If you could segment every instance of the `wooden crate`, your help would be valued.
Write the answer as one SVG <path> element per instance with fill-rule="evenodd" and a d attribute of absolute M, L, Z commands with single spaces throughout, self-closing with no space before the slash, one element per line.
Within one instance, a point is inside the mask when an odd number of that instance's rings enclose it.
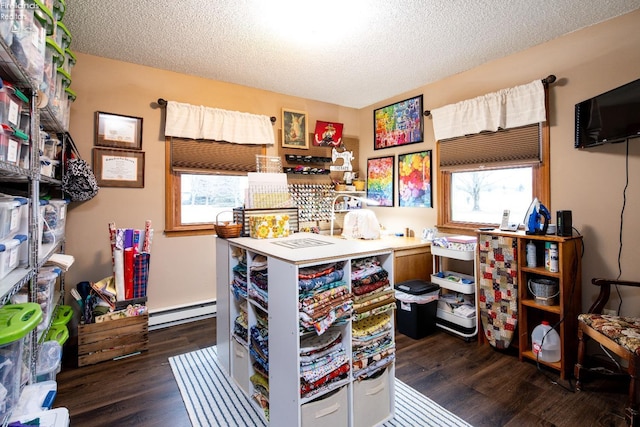
<path fill-rule="evenodd" d="M 98 323 L 78 325 L 78 366 L 84 366 L 148 350 L 148 314 L 132 317 Z"/>

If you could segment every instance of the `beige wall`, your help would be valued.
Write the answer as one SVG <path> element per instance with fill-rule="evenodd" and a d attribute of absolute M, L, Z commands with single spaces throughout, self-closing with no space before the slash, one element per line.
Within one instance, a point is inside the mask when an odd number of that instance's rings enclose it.
<path fill-rule="evenodd" d="M 114 222 L 117 227 L 142 228 L 146 219 L 150 219 L 154 229 L 148 295 L 148 304 L 151 311 L 215 299 L 215 242 L 213 236 L 167 237 L 163 234 L 164 224 L 164 168 L 165 162 L 163 128 L 164 110 L 152 107 L 158 98 L 225 109 L 278 117 L 273 132 L 279 132 L 281 107 L 307 111 L 310 124 L 319 119 L 344 123 L 344 135 L 355 136 L 359 129 L 357 110 L 264 91 L 86 55 L 78 54 L 78 63 L 72 71 L 72 87 L 78 95 L 77 101 L 72 105 L 70 131 L 84 159 L 91 159 L 94 136 L 94 112 L 101 111 L 143 118 L 143 150 L 145 154 L 145 185 L 143 189 L 131 188 L 101 188 L 96 198 L 84 203 L 72 203 L 69 209 L 66 252 L 75 256 L 76 262 L 66 277 L 68 289 L 83 280 L 96 281 L 112 274 L 108 229 L 108 222 Z"/>
<path fill-rule="evenodd" d="M 373 151 L 372 109 L 422 93 L 426 110 L 555 74 L 559 79 L 551 88 L 551 211 L 572 209 L 574 226 L 584 235 L 585 251 L 583 262 L 583 306 L 588 307 L 594 297 L 590 279 L 595 276 L 617 277 L 618 238 L 625 174 L 625 145 L 621 144 L 580 151 L 573 148 L 573 108 L 575 103 L 640 77 L 640 34 L 636 29 L 640 23 L 640 10 L 609 22 L 588 28 L 525 51 L 383 101 L 359 111 L 327 104 L 80 54 L 73 72 L 73 88 L 79 95 L 72 107 L 70 130 L 84 158 L 90 159 L 93 142 L 93 119 L 95 110 L 144 117 L 143 150 L 146 154 L 145 189 L 103 188 L 95 199 L 85 203 L 71 205 L 67 229 L 67 252 L 76 256 L 76 263 L 67 276 L 69 287 L 82 280 L 99 280 L 111 273 L 107 224 L 114 221 L 118 227 L 141 227 L 146 219 L 152 220 L 155 231 L 152 251 L 149 296 L 149 309 L 156 310 L 214 298 L 214 236 L 167 238 L 162 233 L 164 222 L 164 147 L 162 135 L 161 110 L 150 107 L 158 98 L 279 117 L 281 107 L 308 111 L 310 124 L 320 120 L 333 120 L 345 123 L 345 133 L 360 139 L 359 169 L 366 170 L 366 158 L 435 148 L 430 118 L 425 120 L 425 142 L 408 147 Z M 622 278 L 640 279 L 640 263 L 635 262 L 640 248 L 640 140 L 630 143 L 629 180 L 623 230 Z M 398 208 L 373 208 L 386 228 L 402 230 L 407 226 L 417 231 L 436 223 L 436 209 Z M 623 313 L 638 315 L 640 296 L 624 291 Z M 273 130 L 279 129 L 279 119 Z"/>
<path fill-rule="evenodd" d="M 583 278 L 583 307 L 587 309 L 598 291 L 590 283 L 592 277 L 617 277 L 620 217 L 622 209 L 625 180 L 625 144 L 608 145 L 581 151 L 573 148 L 574 122 L 574 105 L 581 101 L 634 80 L 640 78 L 640 10 L 611 21 L 576 32 L 547 43 L 380 102 L 360 111 L 360 168 L 366 167 L 366 157 L 412 152 L 424 149 L 435 149 L 431 119 L 425 118 L 425 142 L 401 148 L 373 150 L 372 110 L 393 102 L 424 93 L 425 109 L 433 109 L 501 89 L 527 83 L 554 73 L 559 80 L 550 87 L 551 177 L 551 211 L 555 221 L 555 210 L 571 210 L 574 225 L 584 237 Z M 626 196 L 621 264 L 623 279 L 640 280 L 640 171 L 640 137 L 629 143 L 629 185 Z M 401 230 L 407 225 L 416 230 L 436 223 L 436 210 L 411 208 L 393 209 L 372 207 L 382 224 L 395 224 Z M 621 288 L 624 302 L 622 308 L 622 314 L 640 314 L 640 292 Z M 618 298 L 613 295 L 611 308 L 617 308 Z"/>

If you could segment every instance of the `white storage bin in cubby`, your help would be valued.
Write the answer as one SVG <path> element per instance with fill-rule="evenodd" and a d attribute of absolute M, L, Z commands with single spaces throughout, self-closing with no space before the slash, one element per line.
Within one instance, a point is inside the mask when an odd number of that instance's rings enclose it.
<path fill-rule="evenodd" d="M 232 339 L 232 364 L 233 378 L 238 386 L 246 393 L 249 394 L 249 368 L 250 364 L 249 357 L 249 353 L 246 347 L 235 339 Z"/>
<path fill-rule="evenodd" d="M 0 279 L 5 277 L 19 265 L 19 258 L 20 250 L 22 245 L 27 246 L 27 235 L 17 235 L 12 238 L 0 241 Z"/>
<path fill-rule="evenodd" d="M 301 405 L 301 427 L 345 426 L 349 425 L 348 387 L 344 386 L 330 394 L 305 404 Z"/>
<path fill-rule="evenodd" d="M 365 427 L 377 425 L 389 418 L 392 413 L 392 409 L 390 405 L 391 399 L 392 387 L 390 381 L 394 380 L 390 376 L 390 368 L 385 368 L 379 376 L 354 382 L 353 400 L 354 422 L 354 427 Z"/>

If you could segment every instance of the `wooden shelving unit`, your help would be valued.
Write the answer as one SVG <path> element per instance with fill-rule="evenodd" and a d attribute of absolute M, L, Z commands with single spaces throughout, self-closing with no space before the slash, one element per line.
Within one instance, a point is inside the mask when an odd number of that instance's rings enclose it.
<path fill-rule="evenodd" d="M 581 264 L 582 236 L 563 237 L 554 235 L 528 235 L 523 232 L 486 231 L 479 234 L 517 238 L 517 267 L 518 303 L 517 344 L 520 361 L 534 361 L 558 371 L 562 379 L 571 377 L 577 355 L 577 317 L 581 310 Z M 561 343 L 561 361 L 552 363 L 542 361 L 533 353 L 531 335 L 535 327 L 540 324 L 544 319 L 559 332 Z M 548 279 L 557 281 L 559 292 L 553 305 L 539 304 L 527 285 L 531 279 Z M 558 272 L 552 272 L 545 268 L 545 243 L 555 243 L 558 247 Z M 526 245 L 530 240 L 536 245 L 537 259 L 536 267 L 527 267 L 526 254 Z"/>

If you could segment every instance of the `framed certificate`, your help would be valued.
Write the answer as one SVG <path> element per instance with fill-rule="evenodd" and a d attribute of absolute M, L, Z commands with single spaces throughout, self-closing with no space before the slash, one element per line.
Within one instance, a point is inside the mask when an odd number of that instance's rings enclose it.
<path fill-rule="evenodd" d="M 142 150 L 142 127 L 143 119 L 138 117 L 119 115 L 97 111 L 95 115 L 95 145 L 99 146 L 138 150 Z"/>

